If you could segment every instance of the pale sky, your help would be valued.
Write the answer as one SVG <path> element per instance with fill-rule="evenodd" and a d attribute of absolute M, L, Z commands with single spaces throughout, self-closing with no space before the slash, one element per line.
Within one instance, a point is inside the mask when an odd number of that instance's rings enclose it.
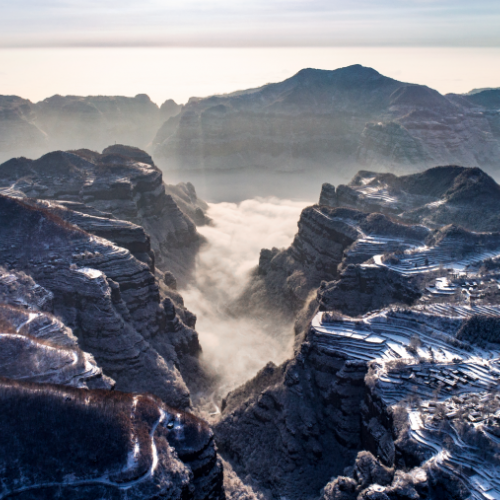
<path fill-rule="evenodd" d="M 220 47 L 297 46 L 405 46 L 500 47 L 500 0 L 244 0 L 0 0 L 0 48 L 16 47 L 109 46 Z"/>

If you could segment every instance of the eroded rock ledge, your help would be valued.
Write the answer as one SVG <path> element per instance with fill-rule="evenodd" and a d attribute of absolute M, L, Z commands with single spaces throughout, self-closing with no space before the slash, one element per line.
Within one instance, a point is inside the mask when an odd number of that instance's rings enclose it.
<path fill-rule="evenodd" d="M 221 451 L 247 484 L 271 497 L 281 495 L 294 499 L 349 500 L 443 499 L 491 498 L 500 494 L 499 470 L 500 402 L 499 336 L 500 312 L 500 228 L 494 208 L 500 205 L 500 187 L 480 170 L 457 167 L 444 167 L 405 177 L 360 172 L 349 186 L 324 186 L 320 204 L 303 210 L 295 242 L 286 250 L 262 250 L 258 271 L 243 298 L 250 306 L 261 303 L 298 317 L 294 358 L 280 366 L 268 365 L 256 377 L 227 396 L 215 432 Z"/>
<path fill-rule="evenodd" d="M 150 240 L 151 248 L 155 253 L 156 265 L 160 270 L 173 272 L 179 280 L 186 280 L 192 271 L 193 261 L 202 239 L 196 230 L 196 225 L 187 213 L 193 216 L 199 224 L 205 222 L 203 210 L 207 207 L 197 197 L 192 185 L 168 186 L 173 195 L 167 194 L 160 170 L 155 166 L 150 156 L 138 149 L 116 144 L 105 149 L 102 154 L 87 150 L 68 152 L 57 151 L 46 155 L 37 160 L 18 158 L 10 160 L 0 166 L 0 186 L 5 194 L 48 200 L 57 200 L 67 204 L 76 211 L 106 219 L 112 218 L 130 222 L 142 227 Z M 100 221 L 102 227 L 94 229 L 103 236 L 114 236 L 106 232 L 106 221 Z M 145 241 L 144 250 L 136 252 L 144 254 L 142 260 L 148 260 Z M 173 197 L 179 199 L 186 212 L 180 210 Z M 129 232 L 135 231 L 131 226 Z"/>
<path fill-rule="evenodd" d="M 196 317 L 185 308 L 172 272 L 157 270 L 150 238 L 143 227 L 135 223 L 157 217 L 156 223 L 169 223 L 173 233 L 183 219 L 196 237 L 194 224 L 163 191 L 160 175 L 160 201 L 148 191 L 148 176 L 158 179 L 154 168 L 133 159 L 142 153 L 134 150 L 128 159 L 120 157 L 117 171 L 109 164 L 93 163 L 75 154 L 61 153 L 41 160 L 43 169 L 61 171 L 46 178 L 54 184 L 41 190 L 39 199 L 25 196 L 37 194 L 41 172 L 16 170 L 15 179 L 0 195 L 0 311 L 0 366 L 1 432 L 10 436 L 1 443 L 2 496 L 21 498 L 53 498 L 57 494 L 73 500 L 105 496 L 110 498 L 223 500 L 222 467 L 209 425 L 183 410 L 192 408 L 188 388 L 182 374 L 189 383 L 204 384 L 204 375 L 197 360 L 201 350 L 195 329 Z M 80 187 L 97 182 L 100 169 L 122 175 L 125 163 L 137 176 L 107 190 L 103 183 L 99 201 L 69 194 L 71 174 L 87 178 Z M 178 248 L 193 243 L 178 236 Z M 152 216 L 149 208 L 159 202 L 159 212 Z M 17 166 L 37 163 L 21 159 Z M 68 158 L 75 168 L 67 172 Z M 173 212 L 164 209 L 170 202 Z"/>

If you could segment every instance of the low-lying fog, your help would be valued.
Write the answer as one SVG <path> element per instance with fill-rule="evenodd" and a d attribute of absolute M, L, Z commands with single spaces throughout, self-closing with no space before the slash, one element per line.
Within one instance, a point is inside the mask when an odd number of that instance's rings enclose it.
<path fill-rule="evenodd" d="M 236 203 L 257 197 L 270 197 L 275 196 L 282 199 L 301 200 L 306 199 L 318 201 L 322 183 L 329 182 L 336 186 L 350 182 L 356 173 L 362 168 L 358 165 L 345 165 L 341 168 L 337 166 L 321 167 L 311 163 L 310 168 L 299 171 L 288 172 L 276 171 L 254 167 L 229 170 L 210 171 L 198 170 L 173 171 L 166 169 L 155 159 L 159 168 L 163 171 L 164 179 L 170 184 L 189 181 L 195 186 L 197 194 L 203 200 L 215 203 L 224 202 L 232 202 Z"/>
<path fill-rule="evenodd" d="M 197 328 L 203 350 L 202 362 L 217 378 L 217 389 L 213 395 L 213 411 L 217 411 L 217 406 L 227 392 L 247 381 L 270 361 L 279 364 L 291 356 L 293 341 L 293 324 L 284 323 L 273 317 L 259 318 L 240 318 L 231 316 L 230 304 L 239 296 L 250 278 L 250 271 L 257 266 L 261 248 L 289 247 L 296 232 L 301 210 L 314 202 L 303 202 L 272 198 L 257 198 L 238 203 L 211 203 L 207 214 L 213 221 L 212 226 L 198 228 L 208 241 L 199 254 L 196 270 L 196 282 L 187 289 L 182 291 L 187 307 L 198 315 Z"/>

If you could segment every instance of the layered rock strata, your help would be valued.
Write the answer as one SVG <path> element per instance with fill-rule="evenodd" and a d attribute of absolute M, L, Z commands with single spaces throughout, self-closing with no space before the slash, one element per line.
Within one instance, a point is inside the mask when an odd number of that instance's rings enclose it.
<path fill-rule="evenodd" d="M 38 312 L 28 311 L 23 308 L 0 304 L 0 311 L 1 348 L 0 355 L 0 377 L 40 383 L 49 383 L 86 388 L 96 388 L 111 389 L 114 385 L 114 381 L 108 377 L 103 376 L 102 370 L 96 363 L 92 355 L 84 352 L 79 348 L 77 339 L 69 328 L 56 318 L 44 312 Z"/>
<path fill-rule="evenodd" d="M 299 223 L 299 232 L 290 249 L 263 253 L 271 256 L 262 268 L 280 279 L 298 268 L 318 279 L 324 267 L 310 264 L 322 259 L 337 263 L 336 278 L 321 282 L 315 296 L 301 314 L 293 359 L 278 367 L 269 365 L 253 379 L 227 396 L 215 432 L 222 451 L 250 487 L 271 495 L 285 495 L 289 498 L 316 498 L 321 495 L 322 500 L 479 498 L 486 499 L 500 494 L 497 453 L 500 422 L 497 417 L 500 400 L 496 392 L 500 384 L 499 353 L 500 233 L 490 231 L 497 226 L 489 208 L 499 202 L 498 186 L 480 171 L 450 167 L 434 169 L 412 177 L 381 176 L 399 189 L 380 191 L 369 173 L 360 173 L 350 187 L 323 187 L 322 202 L 333 199 L 366 210 L 320 205 L 304 210 L 310 221 Z M 416 210 L 409 226 L 407 213 L 438 198 L 443 200 L 430 221 Z M 338 246 L 340 227 L 352 242 L 336 254 L 324 252 Z M 456 194 L 462 203 L 457 219 L 461 226 L 448 224 Z M 472 220 L 481 220 L 488 233 L 466 230 Z M 311 248 L 309 259 L 293 260 L 297 248 Z M 311 477 L 326 477 L 330 473 L 331 477 L 322 488 Z M 271 288 L 264 280 L 263 290 L 272 301 Z M 378 207 L 386 214 L 365 212 Z M 324 220 L 324 226 L 308 222 Z"/>
<path fill-rule="evenodd" d="M 430 230 L 422 226 L 403 224 L 384 215 L 364 212 L 346 208 L 332 208 L 325 205 L 316 205 L 303 210 L 298 225 L 298 232 L 289 248 L 281 250 L 275 249 L 261 251 L 259 265 L 247 288 L 238 303 L 243 312 L 252 312 L 266 306 L 279 310 L 288 316 L 297 314 L 306 303 L 309 296 L 323 281 L 328 282 L 338 279 L 346 266 L 363 262 L 379 252 L 382 248 L 386 251 L 401 251 L 408 247 L 409 242 L 423 242 Z"/>
<path fill-rule="evenodd" d="M 467 168 L 456 166 L 445 166 L 432 168 L 421 173 L 403 176 L 364 171 L 360 171 L 347 186 L 342 185 L 337 187 L 335 199 L 326 203 L 331 206 L 349 206 L 368 211 L 379 212 L 396 216 L 403 221 L 422 223 L 431 227 L 438 227 L 448 224 L 455 224 L 471 230 L 484 231 L 499 231 L 500 227 L 497 215 L 500 196 L 500 188 L 494 180 L 479 168 Z"/>
<path fill-rule="evenodd" d="M 189 406 L 189 394 L 177 367 L 181 356 L 196 356 L 200 349 L 196 334 L 178 318 L 175 328 L 167 318 L 173 311 L 165 312 L 154 276 L 147 265 L 134 258 L 129 251 L 101 238 L 95 237 L 68 223 L 46 208 L 35 207 L 21 200 L 0 196 L 1 225 L 0 254 L 8 267 L 26 272 L 40 285 L 53 294 L 53 310 L 75 333 L 83 350 L 92 353 L 107 375 L 116 380 L 118 389 L 134 391 L 151 391 L 180 408 Z M 175 339 L 180 338 L 177 349 Z"/>
<path fill-rule="evenodd" d="M 88 150 L 50 153 L 37 160 L 17 158 L 0 165 L 0 182 L 5 192 L 15 195 L 22 193 L 27 197 L 73 203 L 69 208 L 105 219 L 113 218 L 127 221 L 142 227 L 149 236 L 137 235 L 141 230 L 130 226 L 120 231 L 124 236 L 118 243 L 128 248 L 126 239 L 132 237 L 138 245 L 130 250 L 143 255 L 141 259 L 150 262 L 149 243 L 154 252 L 157 267 L 164 271 L 171 271 L 181 280 L 186 280 L 192 270 L 194 258 L 202 240 L 192 219 L 179 209 L 172 196 L 166 193 L 161 173 L 154 165 L 149 155 L 136 148 L 117 145 L 106 149 L 102 155 Z M 199 222 L 203 222 L 205 205 L 197 198 L 193 186 L 170 187 L 182 201 L 183 205 Z M 95 233 L 112 239 L 117 238 L 106 230 L 107 220 L 101 220 L 102 228 L 95 227 Z M 98 211 L 92 213 L 84 205 Z M 126 232 L 135 234 L 125 237 Z M 136 238 L 144 240 L 140 244 Z M 98 225 L 94 218 L 94 227 Z"/>

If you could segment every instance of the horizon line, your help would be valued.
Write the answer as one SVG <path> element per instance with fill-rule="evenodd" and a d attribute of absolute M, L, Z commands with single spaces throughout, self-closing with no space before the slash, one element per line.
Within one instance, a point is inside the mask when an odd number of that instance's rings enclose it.
<path fill-rule="evenodd" d="M 24 43 L 4 44 L 0 42 L 0 50 L 17 49 L 94 49 L 102 48 L 129 49 L 167 48 L 172 49 L 290 49 L 307 48 L 311 49 L 346 48 L 375 48 L 428 49 L 437 49 L 441 48 L 454 49 L 500 49 L 500 43 L 490 44 L 484 43 L 480 44 L 472 43 L 396 43 L 392 42 L 364 43 L 332 43 L 328 44 L 306 43 L 282 43 L 278 44 L 266 43 L 259 44 L 237 43 L 215 43 L 211 44 L 203 43 L 179 43 L 137 42 L 97 42 L 93 43 L 85 42 L 66 42 L 58 43 L 54 42 L 42 43 Z"/>

